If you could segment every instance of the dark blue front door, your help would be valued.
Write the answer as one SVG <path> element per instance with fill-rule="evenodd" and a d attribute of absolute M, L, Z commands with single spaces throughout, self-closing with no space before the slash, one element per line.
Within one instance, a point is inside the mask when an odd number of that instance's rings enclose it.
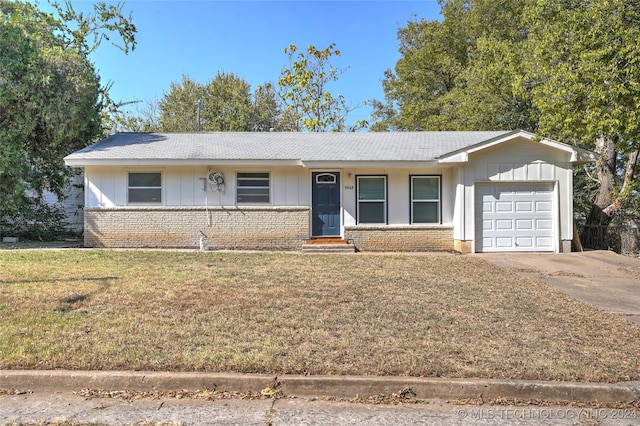
<path fill-rule="evenodd" d="M 341 227 L 340 216 L 340 172 L 312 172 L 312 236 L 339 236 Z"/>

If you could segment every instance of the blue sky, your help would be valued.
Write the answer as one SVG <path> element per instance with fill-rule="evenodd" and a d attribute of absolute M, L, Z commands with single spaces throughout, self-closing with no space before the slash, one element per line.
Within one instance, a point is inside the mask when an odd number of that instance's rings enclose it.
<path fill-rule="evenodd" d="M 288 60 L 282 49 L 291 44 L 304 48 L 311 44 L 323 49 L 333 42 L 341 53 L 341 57 L 333 59 L 334 66 L 348 69 L 330 89 L 334 93 L 341 93 L 352 106 L 364 103 L 365 99 L 383 99 L 382 78 L 385 70 L 394 66 L 399 57 L 397 31 L 413 19 L 439 19 L 440 8 L 435 0 L 408 1 L 144 1 L 128 0 L 123 9 L 132 13 L 134 23 L 138 29 L 136 50 L 128 55 L 106 43 L 91 56 L 104 82 L 112 81 L 111 95 L 115 101 L 160 100 L 172 81 L 179 82 L 183 73 L 204 84 L 219 72 L 234 72 L 251 84 L 252 88 L 269 81 L 276 82 Z M 349 114 L 348 123 L 369 117 L 370 109 L 362 107 Z M 73 1 L 74 6 L 79 10 L 91 9 L 91 2 Z"/>

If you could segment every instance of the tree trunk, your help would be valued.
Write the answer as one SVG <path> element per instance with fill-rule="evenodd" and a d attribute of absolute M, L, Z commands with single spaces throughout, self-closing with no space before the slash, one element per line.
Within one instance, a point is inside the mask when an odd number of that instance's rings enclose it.
<path fill-rule="evenodd" d="M 620 230 L 620 250 L 621 254 L 630 255 L 636 254 L 640 252 L 640 232 L 637 221 L 632 218 L 627 218 L 624 223 L 625 226 Z"/>
<path fill-rule="evenodd" d="M 616 155 L 615 142 L 611 139 L 602 137 L 596 141 L 596 152 L 598 155 L 598 160 L 596 166 L 596 172 L 599 185 L 599 189 L 595 199 L 581 236 L 582 245 L 587 248 L 596 249 L 606 249 L 606 235 L 608 226 L 613 216 L 607 213 L 606 209 L 614 203 L 615 199 L 614 189 L 616 164 Z"/>
<path fill-rule="evenodd" d="M 631 184 L 635 176 L 635 168 L 637 164 L 639 154 L 638 150 L 631 152 L 628 158 L 623 179 L 622 186 L 616 192 L 615 183 L 617 153 L 614 140 L 609 138 L 601 138 L 596 141 L 596 151 L 599 155 L 596 171 L 599 184 L 599 190 L 590 213 L 587 219 L 581 238 L 583 246 L 594 249 L 608 249 L 607 238 L 608 227 L 612 219 L 621 212 L 630 193 Z"/>

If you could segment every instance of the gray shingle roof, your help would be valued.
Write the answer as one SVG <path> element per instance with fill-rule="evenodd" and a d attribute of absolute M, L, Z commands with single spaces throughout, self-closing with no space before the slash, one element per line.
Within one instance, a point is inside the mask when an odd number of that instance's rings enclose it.
<path fill-rule="evenodd" d="M 121 160 L 143 161 L 156 160 L 160 163 L 169 160 L 295 160 L 303 162 L 349 162 L 400 161 L 419 162 L 432 161 L 443 155 L 512 133 L 507 131 L 488 131 L 484 132 L 439 132 L 355 133 L 296 133 L 274 132 L 252 133 L 242 132 L 188 133 L 118 133 L 65 157 L 65 161 L 73 165 L 94 164 L 104 161 L 111 163 Z"/>

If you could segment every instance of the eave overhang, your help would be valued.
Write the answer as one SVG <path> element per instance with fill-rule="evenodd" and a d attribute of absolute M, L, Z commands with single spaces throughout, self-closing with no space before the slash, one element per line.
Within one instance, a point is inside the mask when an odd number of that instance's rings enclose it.
<path fill-rule="evenodd" d="M 267 167 L 292 167 L 315 168 L 419 168 L 440 167 L 444 166 L 435 160 L 425 161 L 344 161 L 338 160 L 334 161 L 326 160 L 307 161 L 299 160 L 252 160 L 234 159 L 183 159 L 179 160 L 157 159 L 83 159 L 65 158 L 65 165 L 73 167 L 97 167 L 101 166 L 114 167 L 152 167 L 175 166 L 202 166 Z"/>
<path fill-rule="evenodd" d="M 209 166 L 213 165 L 222 166 L 246 166 L 250 167 L 257 166 L 303 166 L 302 161 L 293 159 L 289 160 L 285 159 L 281 160 L 260 160 L 252 159 L 248 160 L 242 159 L 77 159 L 68 157 L 64 159 L 66 166 L 76 167 L 97 166 L 129 166 L 150 167 L 173 166 Z"/>

